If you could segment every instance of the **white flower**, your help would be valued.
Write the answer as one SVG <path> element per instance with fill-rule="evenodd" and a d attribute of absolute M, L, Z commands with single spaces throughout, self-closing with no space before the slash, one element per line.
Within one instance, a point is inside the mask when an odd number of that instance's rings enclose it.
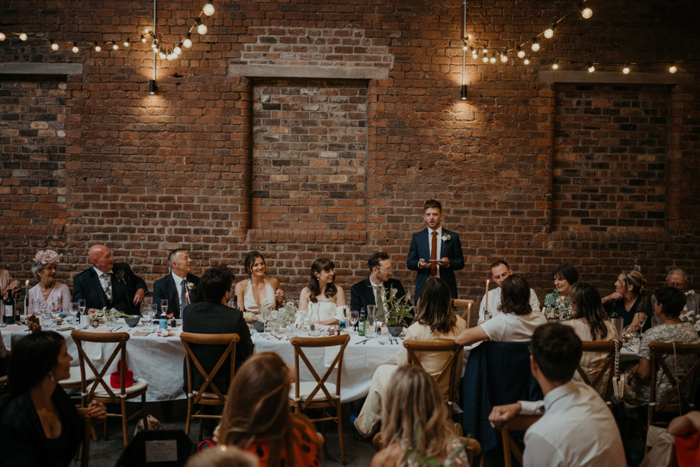
<path fill-rule="evenodd" d="M 190 291 L 192 291 L 194 289 L 195 285 L 191 282 L 187 282 L 186 284 L 186 288 Z"/>
<path fill-rule="evenodd" d="M 696 331 L 700 331 L 700 322 L 697 322 L 693 325 Z"/>
<path fill-rule="evenodd" d="M 695 291 L 693 290 L 689 290 L 685 292 L 686 297 L 687 296 L 691 296 L 695 294 Z"/>
<path fill-rule="evenodd" d="M 451 240 L 451 236 L 448 234 L 443 234 L 441 238 L 442 243 L 443 242 L 447 242 Z"/>

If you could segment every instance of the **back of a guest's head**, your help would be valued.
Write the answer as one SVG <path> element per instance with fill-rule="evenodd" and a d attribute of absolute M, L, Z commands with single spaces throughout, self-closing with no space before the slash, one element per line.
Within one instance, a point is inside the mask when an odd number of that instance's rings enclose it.
<path fill-rule="evenodd" d="M 258 459 L 233 446 L 222 445 L 212 448 L 206 449 L 190 458 L 185 467 L 258 467 Z"/>
<path fill-rule="evenodd" d="M 442 457 L 450 446 L 455 436 L 453 428 L 448 421 L 446 406 L 437 384 L 434 379 L 421 368 L 414 366 L 406 365 L 398 368 L 390 380 L 382 410 L 382 425 L 381 434 L 384 445 L 389 446 L 395 443 L 411 443 L 410 447 L 418 450 L 419 454 L 427 456 Z"/>
<path fill-rule="evenodd" d="M 531 350 L 532 356 L 540 371 L 548 381 L 558 383 L 565 383 L 571 380 L 582 357 L 582 342 L 571 327 L 556 323 L 548 323 L 537 328 L 533 334 Z"/>
<path fill-rule="evenodd" d="M 530 295 L 530 288 L 528 282 L 523 276 L 517 275 L 511 275 L 504 280 L 501 286 L 502 299 L 498 310 L 504 313 L 512 313 L 518 315 L 529 315 L 532 311 L 529 301 Z"/>
<path fill-rule="evenodd" d="M 578 272 L 576 268 L 572 265 L 568 263 L 563 263 L 557 266 L 556 266 L 552 274 L 553 279 L 565 280 L 571 285 L 575 284 L 578 280 Z"/>
<path fill-rule="evenodd" d="M 37 331 L 25 336 L 13 343 L 8 370 L 9 391 L 13 397 L 28 391 L 42 381 L 58 364 L 58 358 L 65 343 L 64 338 L 58 333 L 51 331 Z"/>
<path fill-rule="evenodd" d="M 647 282 L 637 265 L 632 271 L 622 272 L 619 278 L 625 287 L 625 288 L 631 286 L 633 294 L 638 295 L 642 294 L 646 288 Z"/>
<path fill-rule="evenodd" d="M 590 327 L 592 338 L 595 342 L 599 336 L 603 340 L 607 335 L 607 328 L 604 321 L 607 320 L 607 314 L 604 309 L 602 304 L 602 300 L 599 293 L 595 287 L 587 283 L 578 282 L 571 287 L 570 294 L 570 298 L 573 306 L 576 312 L 576 318 L 581 318 L 585 319 Z"/>
<path fill-rule="evenodd" d="M 669 318 L 677 318 L 681 313 L 686 304 L 686 297 L 684 293 L 678 289 L 674 287 L 665 286 L 657 290 L 654 295 L 656 302 L 662 305 L 661 313 Z"/>
<path fill-rule="evenodd" d="M 220 303 L 225 296 L 226 292 L 230 291 L 234 280 L 234 276 L 227 266 L 222 265 L 208 270 L 204 273 L 201 279 L 200 284 L 204 297 L 207 302 Z"/>
<path fill-rule="evenodd" d="M 436 277 L 429 277 L 426 281 L 421 293 L 417 312 L 415 318 L 416 321 L 430 326 L 431 331 L 437 331 L 448 334 L 456 322 L 456 317 L 452 311 L 451 300 L 451 293 L 449 287 L 445 281 Z"/>
<path fill-rule="evenodd" d="M 263 352 L 252 356 L 239 368 L 229 387 L 220 429 L 220 438 L 224 444 L 234 445 L 244 449 L 259 436 L 273 438 L 291 430 L 290 419 L 291 414 L 288 399 L 291 383 L 291 376 L 287 365 L 277 353 Z"/>

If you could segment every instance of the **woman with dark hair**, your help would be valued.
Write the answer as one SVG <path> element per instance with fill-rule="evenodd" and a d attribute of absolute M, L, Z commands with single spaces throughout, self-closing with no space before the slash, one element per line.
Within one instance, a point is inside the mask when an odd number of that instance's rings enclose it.
<path fill-rule="evenodd" d="M 562 263 L 555 268 L 552 275 L 554 283 L 555 289 L 552 293 L 546 295 L 544 302 L 544 312 L 547 319 L 558 319 L 561 321 L 565 321 L 570 318 L 573 313 L 570 297 L 570 289 L 578 281 L 578 273 L 576 269 L 573 265 L 566 263 Z"/>
<path fill-rule="evenodd" d="M 69 377 L 72 357 L 68 354 L 64 338 L 59 333 L 38 331 L 22 338 L 14 344 L 8 371 L 9 391 L 0 401 L 0 451 L 2 455 L 0 462 L 5 465 L 52 466 L 67 466 L 72 462 L 83 438 L 81 422 L 77 409 L 57 382 Z M 106 413 L 104 405 L 93 401 L 87 409 L 87 415 L 97 420 L 105 419 Z"/>
<path fill-rule="evenodd" d="M 528 342 L 536 328 L 548 322 L 542 312 L 532 310 L 529 302 L 530 294 L 530 288 L 526 279 L 519 275 L 511 275 L 502 282 L 502 299 L 499 308 L 500 314 L 493 318 L 475 327 L 462 331 L 454 341 L 459 345 L 470 345 L 480 341 L 489 340 L 497 342 Z"/>
<path fill-rule="evenodd" d="M 246 256 L 244 263 L 244 268 L 249 277 L 237 283 L 234 290 L 239 308 L 242 312 L 247 313 L 259 314 L 261 307 L 265 307 L 269 309 L 275 309 L 283 304 L 286 300 L 284 293 L 280 287 L 280 283 L 276 278 L 266 277 L 266 264 L 264 258 L 260 252 L 256 251 L 251 251 Z M 251 318 L 249 315 L 247 321 Z"/>
<path fill-rule="evenodd" d="M 466 328 L 466 322 L 460 317 L 454 314 L 451 305 L 451 296 L 448 284 L 440 278 L 429 276 L 422 290 L 416 315 L 413 322 L 408 328 L 406 334 L 406 339 L 426 341 L 453 341 L 457 335 Z M 396 356 L 397 365 L 380 365 L 374 373 L 366 401 L 359 415 L 355 421 L 355 427 L 365 437 L 371 436 L 376 430 L 380 420 L 383 396 L 389 383 L 391 377 L 398 367 L 408 362 L 406 349 L 401 345 Z M 419 358 L 424 369 L 429 375 L 434 376 L 438 375 L 449 357 L 445 352 L 436 354 L 422 353 Z M 446 394 L 449 388 L 449 381 L 442 381 L 440 387 L 441 394 Z"/>
<path fill-rule="evenodd" d="M 342 287 L 334 283 L 335 274 L 334 271 L 334 264 L 331 260 L 324 258 L 319 258 L 312 263 L 310 275 L 309 285 L 301 291 L 299 305 L 299 310 L 304 311 L 311 318 L 319 317 L 315 320 L 321 324 L 328 325 L 337 324 L 342 317 L 338 309 L 342 307 L 346 306 L 346 298 Z"/>
<path fill-rule="evenodd" d="M 444 463 L 449 457 L 453 462 L 445 465 L 458 466 L 468 465 L 466 454 L 447 412 L 447 407 L 434 378 L 418 367 L 412 366 L 402 366 L 393 375 L 391 379 L 382 413 L 382 422 L 381 436 L 384 448 L 373 457 L 371 466 L 376 467 L 391 466 L 400 467 L 417 464 L 417 459 L 434 458 Z"/>
<path fill-rule="evenodd" d="M 647 283 L 640 270 L 635 269 L 631 271 L 621 273 L 615 283 L 615 292 L 602 298 L 606 311 L 609 315 L 615 313 L 623 318 L 624 327 L 631 326 L 635 330 L 640 331 L 640 319 L 642 314 L 644 324 L 642 332 L 648 330 L 651 326 L 651 319 L 646 319 L 651 317 L 653 311 L 650 297 L 643 293 Z"/>
<path fill-rule="evenodd" d="M 55 276 L 57 271 L 57 264 L 61 261 L 61 256 L 53 250 L 48 249 L 38 251 L 35 256 L 33 265 L 31 269 L 40 282 L 29 290 L 29 299 L 30 307 L 36 314 L 41 310 L 47 310 L 53 312 L 69 312 L 71 308 L 71 295 L 69 287 L 65 284 L 55 280 Z"/>
<path fill-rule="evenodd" d="M 619 339 L 616 327 L 607 318 L 607 314 L 602 305 L 601 298 L 595 287 L 586 283 L 576 283 L 571 289 L 571 302 L 574 309 L 574 314 L 570 320 L 564 322 L 565 325 L 570 326 L 582 341 L 609 341 Z M 605 363 L 607 354 L 603 352 L 584 352 L 580 365 L 585 370 L 591 381 L 597 378 Z M 607 378 L 601 378 L 596 390 L 602 395 L 605 393 Z M 580 381 L 579 373 L 575 373 L 574 380 Z"/>
<path fill-rule="evenodd" d="M 291 374 L 287 365 L 278 354 L 270 352 L 263 352 L 250 357 L 236 374 L 230 385 L 221 423 L 215 434 L 219 444 L 232 445 L 256 456 L 260 462 L 260 466 L 276 467 L 281 466 L 291 467 L 320 465 L 321 457 L 320 444 L 312 423 L 303 415 L 291 413 L 288 399 L 291 386 Z"/>

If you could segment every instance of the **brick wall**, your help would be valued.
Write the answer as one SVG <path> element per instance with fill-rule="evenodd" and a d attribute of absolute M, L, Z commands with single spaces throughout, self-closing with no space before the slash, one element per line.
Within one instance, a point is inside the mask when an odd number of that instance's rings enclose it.
<path fill-rule="evenodd" d="M 537 81 L 538 63 L 525 67 L 511 58 L 508 64 L 485 65 L 468 59 L 469 100 L 459 101 L 462 3 L 348 2 L 317 3 L 304 0 L 283 3 L 248 1 L 216 4 L 219 10 L 208 22 L 209 35 L 194 38 L 194 45 L 179 61 L 158 63 L 158 95 L 146 93 L 153 60 L 146 44 L 136 43 L 128 50 L 80 53 L 54 52 L 32 40 L 20 45 L 13 37 L 0 44 L 0 62 L 82 62 L 84 73 L 50 85 L 23 77 L 0 77 L 0 91 L 20 92 L 19 99 L 37 100 L 56 91 L 60 107 L 47 113 L 65 116 L 65 137 L 58 142 L 58 120 L 46 124 L 57 136 L 35 133 L 29 158 L 63 153 L 50 149 L 65 146 L 65 164 L 30 170 L 52 171 L 56 185 L 40 195 L 27 186 L 45 175 L 14 173 L 12 167 L 29 154 L 8 149 L 3 132 L 0 233 L 2 264 L 20 277 L 27 277 L 34 250 L 50 243 L 65 253 L 64 280 L 85 266 L 88 245 L 103 241 L 151 282 L 166 273 L 166 250 L 178 246 L 191 249 L 199 270 L 226 262 L 240 275 L 244 253 L 255 248 L 265 252 L 271 273 L 279 277 L 289 296 L 296 297 L 307 280 L 310 261 L 322 255 L 336 262 L 339 282 L 347 288 L 365 274 L 365 257 L 381 248 L 394 256 L 395 275 L 410 284 L 413 274 L 404 268 L 411 234 L 421 228 L 421 205 L 426 198 L 439 198 L 445 207 L 445 226 L 460 233 L 468 265 L 458 276 L 461 295 L 473 298 L 480 291 L 492 259 L 505 257 L 525 274 L 542 297 L 551 287 L 551 269 L 562 260 L 578 265 L 582 277 L 609 292 L 618 272 L 638 263 L 654 288 L 673 264 L 688 269 L 700 288 L 700 187 L 700 89 L 698 82 L 666 88 L 639 86 L 553 84 Z M 228 63 L 389 68 L 387 79 L 317 85 L 318 89 L 356 89 L 367 109 L 354 102 L 352 122 L 367 121 L 365 141 L 347 142 L 350 158 L 301 157 L 298 161 L 329 163 L 328 183 L 358 195 L 343 199 L 327 197 L 317 167 L 299 165 L 297 174 L 268 163 L 280 155 L 262 153 L 262 131 L 285 127 L 262 124 L 263 88 L 277 83 L 227 76 Z M 632 69 L 664 75 L 667 61 L 680 60 L 681 72 L 699 73 L 697 62 L 688 61 L 698 40 L 698 11 L 694 0 L 618 3 L 594 3 L 593 19 L 567 18 L 538 54 L 544 65 L 558 58 L 564 70 L 574 68 L 566 60 L 597 61 L 599 71 L 620 69 L 607 64 L 635 63 Z M 112 40 L 151 27 L 151 11 L 138 2 L 62 4 L 5 0 L 0 15 L 0 29 L 48 32 L 56 40 Z M 491 2 L 470 6 L 467 31 L 496 50 L 537 34 L 569 5 L 540 0 Z M 281 211 L 278 218 L 265 219 L 262 208 L 282 207 L 284 190 L 265 199 L 259 192 L 275 192 L 281 183 L 329 203 L 316 221 L 321 230 L 296 229 L 305 212 Z M 158 25 L 162 41 L 171 44 L 183 34 L 202 2 L 182 0 L 160 6 Z M 583 189 L 627 186 L 628 191 L 613 191 L 597 199 L 562 189 L 567 186 Z M 8 122 L 0 117 L 1 130 L 30 131 L 39 118 Z M 63 218 L 63 229 L 32 236 L 21 233 L 26 223 L 48 228 Z M 568 117 L 590 118 L 574 130 L 564 128 Z M 584 222 L 587 211 L 599 213 L 595 224 Z M 50 205 L 45 211 L 23 209 L 33 203 Z M 596 156 L 611 165 L 597 167 Z M 289 82 L 301 90 L 310 84 Z"/>

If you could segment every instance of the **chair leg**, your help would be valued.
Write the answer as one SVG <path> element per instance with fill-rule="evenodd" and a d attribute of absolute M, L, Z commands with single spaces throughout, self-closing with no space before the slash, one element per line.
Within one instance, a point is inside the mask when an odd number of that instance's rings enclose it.
<path fill-rule="evenodd" d="M 204 419 L 200 417 L 199 420 L 198 440 L 199 441 L 201 442 L 202 440 L 203 424 L 205 419 Z M 202 410 L 202 409 L 200 405 L 200 415 Z"/>
<path fill-rule="evenodd" d="M 190 433 L 191 424 L 192 420 L 192 401 L 190 397 L 188 397 L 187 402 L 187 413 L 186 428 L 185 432 L 188 437 Z"/>
<path fill-rule="evenodd" d="M 125 448 L 128 444 L 127 417 L 126 403 L 126 399 L 121 399 L 120 403 L 121 407 L 122 428 L 123 430 L 123 441 Z"/>
<path fill-rule="evenodd" d="M 103 439 L 105 440 L 109 439 L 107 437 L 107 423 L 109 419 L 109 417 L 105 417 L 103 429 L 104 429 L 103 434 Z"/>
<path fill-rule="evenodd" d="M 142 417 L 144 425 L 143 426 L 143 430 L 146 431 L 149 429 L 148 422 L 147 416 L 148 418 L 148 416 L 146 408 L 146 395 L 145 391 L 142 395 Z"/>
<path fill-rule="evenodd" d="M 504 463 L 505 467 L 512 467 L 512 461 L 510 441 L 510 436 L 507 430 L 506 430 L 502 437 L 502 441 L 504 454 Z"/>
<path fill-rule="evenodd" d="M 341 453 L 341 460 L 344 465 L 346 464 L 346 460 L 345 453 L 343 436 L 342 419 L 342 413 L 340 400 L 338 399 L 336 402 L 336 412 L 338 428 L 339 440 L 340 447 Z"/>

